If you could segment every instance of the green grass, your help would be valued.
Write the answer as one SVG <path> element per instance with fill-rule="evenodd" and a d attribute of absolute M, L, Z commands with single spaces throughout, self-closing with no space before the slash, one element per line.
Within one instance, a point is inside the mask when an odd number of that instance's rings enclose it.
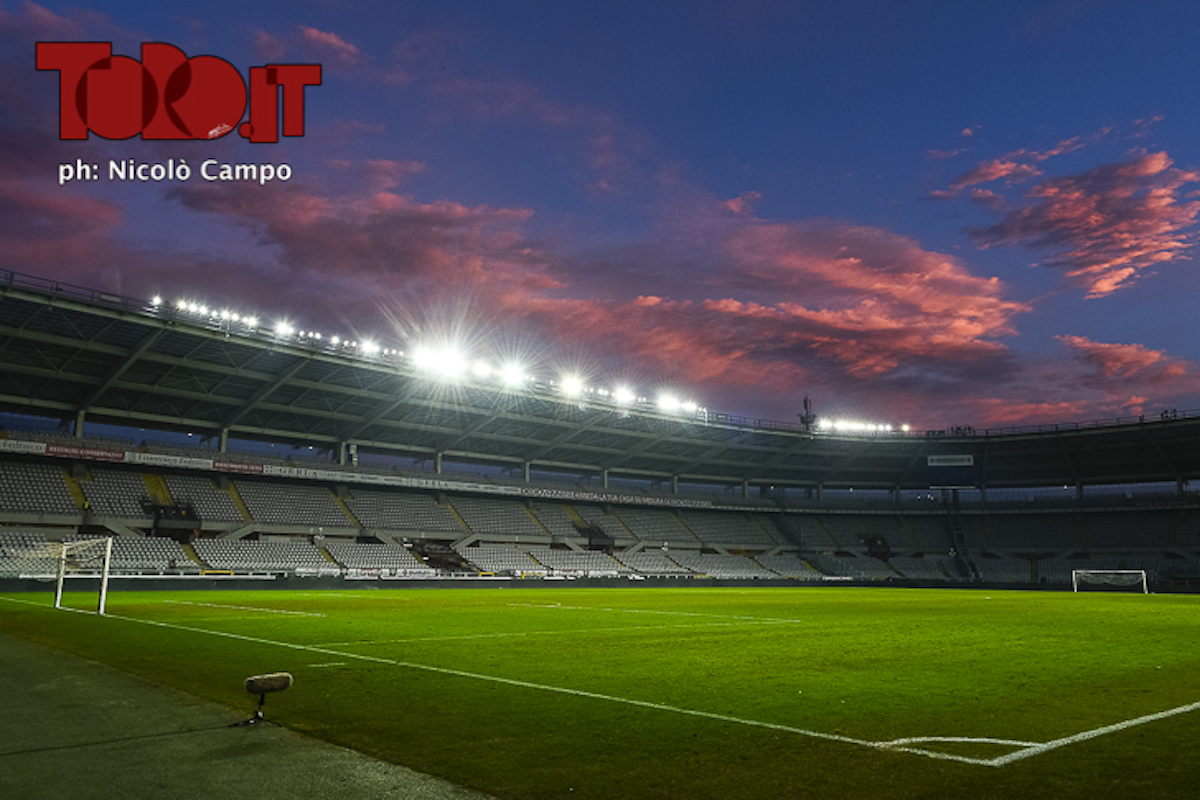
<path fill-rule="evenodd" d="M 51 611 L 47 595 L 10 595 L 0 606 L 0 630 L 48 644 L 249 712 L 241 680 L 251 674 L 287 669 L 296 676 L 294 688 L 267 700 L 268 715 L 297 730 L 478 789 L 511 798 L 790 798 L 1090 797 L 1175 798 L 1193 795 L 1200 782 L 1200 760 L 1194 757 L 1200 710 L 1072 744 L 997 767 L 952 761 L 807 736 L 805 730 L 873 742 L 916 736 L 985 737 L 1044 742 L 1200 701 L 1200 596 L 833 588 L 759 589 L 714 588 L 399 590 L 354 587 L 344 592 L 113 592 L 107 618 Z M 987 760 L 1014 751 L 1012 746 L 958 742 L 921 745 L 943 753 Z"/>

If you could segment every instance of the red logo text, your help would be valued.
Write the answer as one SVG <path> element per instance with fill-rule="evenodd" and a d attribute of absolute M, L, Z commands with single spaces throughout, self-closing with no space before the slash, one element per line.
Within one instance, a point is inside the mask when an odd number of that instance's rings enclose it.
<path fill-rule="evenodd" d="M 225 59 L 206 55 L 189 58 L 178 47 L 163 43 L 142 43 L 141 60 L 113 54 L 111 42 L 39 42 L 36 51 L 36 69 L 60 72 L 60 140 L 87 139 L 89 132 L 106 139 L 127 139 L 139 134 L 146 140 L 218 139 L 236 129 L 242 137 L 257 143 L 276 143 L 282 128 L 283 136 L 304 136 L 306 86 L 321 85 L 321 66 L 317 64 L 273 64 L 250 68 L 249 89 L 238 70 Z M 249 107 L 249 119 L 241 121 Z"/>

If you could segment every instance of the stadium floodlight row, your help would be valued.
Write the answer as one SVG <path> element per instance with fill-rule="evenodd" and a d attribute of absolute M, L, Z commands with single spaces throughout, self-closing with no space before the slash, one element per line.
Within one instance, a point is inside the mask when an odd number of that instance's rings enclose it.
<path fill-rule="evenodd" d="M 675 493 L 681 485 L 696 484 L 749 496 L 790 489 L 816 493 L 845 489 L 897 492 L 946 485 L 976 486 L 985 491 L 1007 487 L 1068 486 L 1082 494 L 1086 486 L 1121 483 L 1169 482 L 1182 491 L 1200 472 L 1200 416 L 1188 413 L 1002 431 L 969 428 L 883 433 L 741 418 L 706 410 L 705 415 L 668 413 L 655 406 L 623 408 L 531 383 L 510 387 L 469 380 L 451 385 L 426 379 L 412 363 L 337 351 L 262 332 L 233 330 L 218 316 L 183 313 L 170 303 L 155 304 L 9 272 L 0 272 L 0 411 L 60 420 L 80 439 L 94 422 L 211 438 L 222 455 L 237 439 L 324 450 L 333 466 L 352 466 L 372 453 L 429 467 L 436 474 L 455 467 L 509 471 L 528 485 L 547 473 L 595 483 L 604 489 L 624 478 L 662 483 Z"/>

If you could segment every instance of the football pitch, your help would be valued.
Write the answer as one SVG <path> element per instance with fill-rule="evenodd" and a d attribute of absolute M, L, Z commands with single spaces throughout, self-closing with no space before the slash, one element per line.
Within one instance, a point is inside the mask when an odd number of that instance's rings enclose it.
<path fill-rule="evenodd" d="M 1029 797 L 1185 798 L 1200 786 L 1200 596 L 867 588 L 593 588 L 390 589 L 363 584 L 340 591 L 113 591 L 106 616 L 52 610 L 49 594 L 0 594 L 0 629 L 242 710 L 254 707 L 241 682 L 247 675 L 288 670 L 296 685 L 267 699 L 267 716 L 292 729 L 504 798 Z M 82 610 L 96 595 L 69 591 L 67 603 Z"/>

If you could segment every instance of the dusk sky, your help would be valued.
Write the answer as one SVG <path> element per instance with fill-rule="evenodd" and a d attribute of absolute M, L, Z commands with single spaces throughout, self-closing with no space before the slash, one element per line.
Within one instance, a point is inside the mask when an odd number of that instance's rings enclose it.
<path fill-rule="evenodd" d="M 626 380 L 650 392 L 667 387 L 716 411 L 793 422 L 807 393 L 819 414 L 936 428 L 1074 421 L 1200 407 L 1199 275 L 1195 267 L 1200 193 L 1200 9 L 1195 3 L 1039 2 L 339 2 L 0 3 L 0 268 L 142 298 L 193 299 L 404 348 L 452 339 L 479 357 L 523 359 L 540 376 L 578 370 L 599 386 Z M 305 89 L 304 136 L 253 144 L 235 132 L 210 140 L 60 140 L 59 72 L 35 69 L 37 42 L 112 41 L 114 54 L 139 60 L 143 42 L 169 43 L 190 56 L 218 56 L 242 73 L 267 64 L 321 64 L 323 84 Z M 110 180 L 110 158 L 149 164 L 185 159 L 195 172 L 187 181 Z M 289 165 L 288 181 L 205 181 L 197 172 L 207 158 L 221 163 Z M 60 166 L 81 160 L 103 167 L 99 180 L 60 182 Z"/>

